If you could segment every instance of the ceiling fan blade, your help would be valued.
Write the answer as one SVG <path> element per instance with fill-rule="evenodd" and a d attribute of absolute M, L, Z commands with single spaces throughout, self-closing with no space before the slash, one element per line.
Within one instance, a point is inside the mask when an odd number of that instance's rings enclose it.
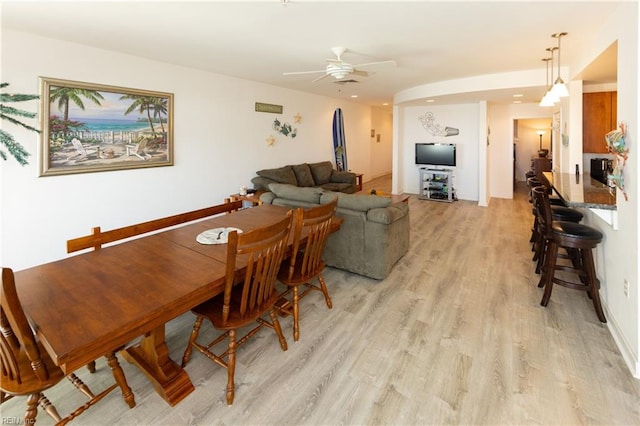
<path fill-rule="evenodd" d="M 325 74 L 321 76 L 316 78 L 313 81 L 312 79 L 312 83 L 319 81 L 328 77 L 329 77 L 329 74 Z"/>
<path fill-rule="evenodd" d="M 393 60 L 389 60 L 387 61 L 383 61 L 367 63 L 359 64 L 354 66 L 354 68 L 358 68 L 359 69 L 365 67 L 395 67 L 397 63 Z"/>
<path fill-rule="evenodd" d="M 324 73 L 327 71 L 324 69 L 322 70 L 305 71 L 295 72 L 284 72 L 283 75 L 294 75 L 309 74 L 320 73 Z"/>
<path fill-rule="evenodd" d="M 369 76 L 369 73 L 365 71 L 357 70 L 359 69 L 355 69 L 350 73 L 354 75 L 362 76 L 366 77 Z"/>

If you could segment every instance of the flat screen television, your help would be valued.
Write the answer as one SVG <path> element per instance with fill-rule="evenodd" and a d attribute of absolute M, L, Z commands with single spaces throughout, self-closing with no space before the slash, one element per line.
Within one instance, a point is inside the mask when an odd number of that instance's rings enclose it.
<path fill-rule="evenodd" d="M 452 167 L 456 166 L 456 144 L 428 143 L 415 143 L 415 162 L 417 165 L 446 166 Z"/>

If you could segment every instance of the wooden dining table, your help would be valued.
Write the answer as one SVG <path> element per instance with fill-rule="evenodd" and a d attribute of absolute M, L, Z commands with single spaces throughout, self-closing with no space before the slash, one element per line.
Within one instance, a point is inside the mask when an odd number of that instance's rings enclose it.
<path fill-rule="evenodd" d="M 173 407 L 195 389 L 185 371 L 169 357 L 165 337 L 165 323 L 223 291 L 226 265 L 226 244 L 204 245 L 196 241 L 197 235 L 206 230 L 221 227 L 236 227 L 246 232 L 281 220 L 290 208 L 271 205 L 261 205 L 179 227 L 20 271 L 15 274 L 17 290 L 24 309 L 42 343 L 53 360 L 66 373 L 70 373 L 109 352 L 124 347 L 123 354 L 127 360 L 136 364 L 150 379 L 158 393 Z"/>

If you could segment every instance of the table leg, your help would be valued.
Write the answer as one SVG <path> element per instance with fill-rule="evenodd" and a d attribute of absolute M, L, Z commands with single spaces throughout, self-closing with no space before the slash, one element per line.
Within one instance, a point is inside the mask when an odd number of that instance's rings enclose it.
<path fill-rule="evenodd" d="M 128 348 L 123 353 L 127 360 L 137 365 L 149 379 L 160 396 L 161 396 L 173 407 L 195 389 L 187 374 L 182 368 L 169 357 L 168 350 L 165 340 L 165 329 L 163 325 L 146 334 L 142 339 L 140 345 Z"/>

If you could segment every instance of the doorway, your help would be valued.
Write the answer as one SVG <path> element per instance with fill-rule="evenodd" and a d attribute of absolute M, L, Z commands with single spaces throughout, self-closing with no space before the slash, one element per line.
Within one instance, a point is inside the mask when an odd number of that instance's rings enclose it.
<path fill-rule="evenodd" d="M 513 137 L 514 143 L 514 155 L 515 159 L 514 172 L 514 182 L 523 182 L 526 180 L 525 173 L 531 169 L 532 159 L 538 157 L 538 150 L 548 150 L 547 158 L 552 158 L 552 144 L 553 138 L 551 129 L 552 125 L 552 117 L 546 117 L 542 118 L 527 118 L 514 120 L 514 133 Z"/>

